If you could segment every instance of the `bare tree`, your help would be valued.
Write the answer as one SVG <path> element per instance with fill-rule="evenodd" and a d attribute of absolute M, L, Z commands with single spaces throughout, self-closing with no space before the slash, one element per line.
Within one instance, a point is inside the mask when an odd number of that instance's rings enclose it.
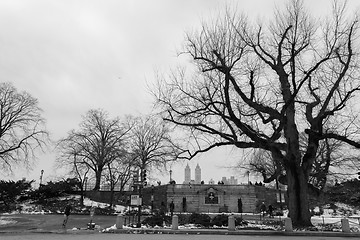
<path fill-rule="evenodd" d="M 58 157 L 57 155 L 56 164 L 56 168 L 66 169 L 67 171 L 67 175 L 75 178 L 78 179 L 80 191 L 80 205 L 82 206 L 84 201 L 84 197 L 86 189 L 86 185 L 90 174 L 89 174 L 91 169 L 90 169 L 88 165 L 84 164 L 84 162 L 83 157 L 77 155 L 74 148 L 76 146 L 70 145 L 69 146 L 63 145 L 68 142 L 61 142 L 61 144 L 57 146 L 60 150 L 61 152 Z"/>
<path fill-rule="evenodd" d="M 198 154 L 220 146 L 233 145 L 239 148 L 250 148 L 261 149 L 270 152 L 276 168 L 267 181 L 273 181 L 284 168 L 286 173 L 289 214 L 295 226 L 311 225 L 308 195 L 309 189 L 308 184 L 320 142 L 326 139 L 334 139 L 345 143 L 354 148 L 359 148 L 358 118 L 353 107 L 356 102 L 356 93 L 360 90 L 358 54 L 357 49 L 358 19 L 346 17 L 345 4 L 334 1 L 332 15 L 328 18 L 318 22 L 310 17 L 301 0 L 292 0 L 282 9 L 276 10 L 273 20 L 266 25 L 254 25 L 243 15 L 228 13 L 211 23 L 204 23 L 200 31 L 187 36 L 185 52 L 193 58 L 193 63 L 198 69 L 189 81 L 185 71 L 171 74 L 167 81 L 160 81 L 157 94 L 158 103 L 163 107 L 164 119 L 188 130 L 196 143 L 197 149 L 189 149 L 188 154 L 185 158 L 192 158 Z M 307 136 L 306 150 L 302 152 L 300 144 L 300 132 L 305 132 Z"/>
<path fill-rule="evenodd" d="M 119 118 L 109 119 L 108 114 L 103 110 L 90 110 L 83 118 L 83 120 L 80 125 L 80 130 L 77 131 L 73 130 L 69 133 L 67 137 L 59 141 L 59 147 L 62 148 L 63 156 L 71 160 L 74 156 L 80 161 L 77 161 L 77 165 L 84 164 L 92 170 L 95 176 L 95 185 L 94 190 L 99 190 L 101 181 L 102 173 L 105 167 L 117 159 L 122 157 L 124 153 L 125 141 L 126 135 L 130 129 L 126 124 L 122 123 Z"/>
<path fill-rule="evenodd" d="M 118 187 L 119 197 L 123 194 L 125 187 L 129 182 L 131 178 L 131 175 L 132 171 L 135 167 L 136 166 L 133 158 L 128 154 L 121 159 L 117 159 L 114 161 L 108 164 L 105 173 L 104 172 L 105 181 L 109 183 L 110 185 L 110 207 L 113 207 L 115 189 L 116 185 Z"/>
<path fill-rule="evenodd" d="M 170 137 L 170 129 L 166 126 L 162 120 L 153 116 L 147 116 L 145 117 L 138 117 L 133 119 L 134 124 L 131 132 L 130 151 L 136 163 L 136 166 L 140 171 L 141 184 L 138 189 L 140 198 L 142 195 L 143 184 L 146 185 L 145 175 L 146 171 L 153 167 L 160 169 L 165 167 L 168 163 L 177 159 L 180 149 Z M 141 205 L 138 206 L 138 224 L 140 224 L 141 216 Z"/>
<path fill-rule="evenodd" d="M 3 171 L 12 171 L 12 166 L 22 164 L 28 165 L 29 161 L 35 157 L 35 151 L 40 148 L 41 149 L 46 145 L 49 139 L 48 133 L 45 129 L 45 122 L 41 115 L 42 111 L 38 105 L 38 101 L 29 94 L 25 92 L 18 92 L 16 88 L 10 83 L 0 83 L 0 164 L 2 167 Z"/>
<path fill-rule="evenodd" d="M 162 120 L 154 116 L 145 116 L 143 117 L 137 117 L 133 119 L 133 127 L 130 133 L 131 136 L 130 141 L 129 148 L 133 158 L 136 160 L 136 164 L 140 170 L 149 169 L 153 167 L 161 170 L 163 168 L 170 162 L 175 161 L 181 150 L 179 146 L 172 140 L 170 135 L 171 131 L 165 124 Z"/>

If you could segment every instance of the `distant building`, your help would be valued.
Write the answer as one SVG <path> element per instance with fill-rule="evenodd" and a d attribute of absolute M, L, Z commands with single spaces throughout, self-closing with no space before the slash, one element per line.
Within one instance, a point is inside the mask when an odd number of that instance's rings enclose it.
<path fill-rule="evenodd" d="M 195 169 L 195 182 L 196 184 L 200 184 L 201 182 L 201 169 L 198 163 Z"/>
<path fill-rule="evenodd" d="M 190 183 L 191 179 L 191 170 L 188 164 L 187 165 L 185 168 L 185 177 L 184 184 Z"/>
<path fill-rule="evenodd" d="M 191 176 L 191 169 L 189 165 L 190 164 L 187 164 L 184 170 L 184 180 L 183 184 L 201 184 L 202 182 L 201 172 L 201 168 L 199 164 L 196 165 L 195 172 L 195 179 L 192 179 Z M 230 185 L 237 185 L 238 183 L 238 179 L 237 179 L 233 176 L 232 176 L 229 178 L 228 178 L 224 176 L 220 181 L 218 181 L 219 184 Z M 207 183 L 211 185 L 215 184 L 215 181 L 212 179 Z"/>
<path fill-rule="evenodd" d="M 202 180 L 201 179 L 201 169 L 198 163 L 195 169 L 195 180 L 193 179 L 191 179 L 191 169 L 189 165 L 187 164 L 184 171 L 185 172 L 185 176 L 183 184 L 200 184 Z"/>
<path fill-rule="evenodd" d="M 238 180 L 234 178 L 236 177 L 232 176 L 230 178 L 222 177 L 221 182 L 222 184 L 229 185 L 236 185 L 238 184 Z"/>
<path fill-rule="evenodd" d="M 231 176 L 229 180 L 229 184 L 232 185 L 237 185 L 238 184 L 238 180 L 234 178 L 236 177 L 232 176 Z"/>

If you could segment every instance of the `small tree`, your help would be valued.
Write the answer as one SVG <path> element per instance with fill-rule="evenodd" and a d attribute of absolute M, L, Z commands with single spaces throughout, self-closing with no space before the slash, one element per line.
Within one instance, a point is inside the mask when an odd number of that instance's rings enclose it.
<path fill-rule="evenodd" d="M 115 186 L 119 186 L 119 195 L 121 195 L 124 191 L 125 186 L 127 185 L 131 177 L 131 173 L 135 166 L 134 159 L 129 156 L 129 154 L 124 154 L 124 155 L 121 159 L 117 159 L 114 161 L 110 163 L 108 163 L 104 176 L 106 181 L 110 184 L 110 189 L 111 193 L 110 198 L 110 207 L 112 207 L 114 199 L 114 194 Z"/>
<path fill-rule="evenodd" d="M 25 92 L 18 92 L 16 88 L 10 83 L 0 83 L 0 165 L 3 172 L 12 171 L 13 166 L 21 164 L 28 166 L 29 161 L 35 157 L 35 151 L 40 148 L 41 149 L 48 143 L 48 133 L 45 129 L 45 122 L 41 115 L 42 111 L 38 105 L 38 101 L 29 94 Z"/>
<path fill-rule="evenodd" d="M 65 141 L 60 141 L 58 147 L 60 151 L 60 155 L 57 157 L 56 162 L 57 167 L 60 168 L 67 169 L 68 175 L 74 177 L 78 179 L 80 191 L 81 198 L 80 199 L 80 205 L 82 206 L 84 201 L 84 197 L 86 189 L 86 185 L 88 180 L 89 173 L 91 169 L 88 165 L 84 163 L 84 157 L 78 155 L 76 150 L 78 150 L 76 145 L 66 145 L 69 143 Z"/>

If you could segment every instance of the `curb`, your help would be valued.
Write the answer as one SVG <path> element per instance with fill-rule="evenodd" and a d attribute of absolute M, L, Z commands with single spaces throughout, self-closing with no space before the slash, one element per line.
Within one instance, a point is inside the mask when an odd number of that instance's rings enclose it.
<path fill-rule="evenodd" d="M 347 237 L 360 238 L 360 232 L 358 233 L 352 232 L 354 233 L 334 232 L 325 232 L 305 231 L 297 232 L 275 231 L 270 231 L 262 230 L 258 231 L 246 230 L 235 230 L 237 231 L 219 230 L 196 229 L 190 230 L 182 230 L 160 229 L 113 229 L 102 233 L 107 234 L 105 233 L 116 234 L 167 234 L 200 235 L 202 234 L 207 235 L 241 235 L 264 236 L 302 236 L 307 237 L 305 236 L 328 237 Z"/>
<path fill-rule="evenodd" d="M 0 231 L 0 235 L 3 234 L 65 234 L 84 234 L 82 235 L 91 234 L 161 234 L 194 235 L 236 235 L 265 236 L 296 236 L 311 237 L 309 236 L 318 237 L 339 237 L 360 238 L 360 233 L 354 232 L 349 233 L 339 232 L 328 232 L 306 231 L 297 231 L 289 232 L 283 231 L 251 230 L 242 230 L 228 231 L 227 229 L 221 230 L 199 229 L 183 229 L 179 230 L 165 229 L 113 229 L 106 231 L 89 230 L 85 229 L 75 230 L 45 230 L 39 229 L 37 230 L 11 231 Z"/>
<path fill-rule="evenodd" d="M 3 234 L 7 234 L 11 235 L 12 234 L 45 234 L 96 234 L 101 233 L 100 231 L 96 230 L 81 229 L 75 230 L 69 229 L 65 230 L 61 229 L 55 230 L 48 230 L 38 229 L 36 230 L 31 230 L 9 231 L 0 231 L 0 235 Z"/>

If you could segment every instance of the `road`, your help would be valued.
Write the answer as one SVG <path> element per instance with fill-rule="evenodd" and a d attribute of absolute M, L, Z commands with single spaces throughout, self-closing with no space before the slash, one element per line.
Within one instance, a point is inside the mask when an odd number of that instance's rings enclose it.
<path fill-rule="evenodd" d="M 121 239 L 132 240 L 180 240 L 184 239 L 199 240 L 258 240 L 260 239 L 273 240 L 323 240 L 328 239 L 328 237 L 320 237 L 298 236 L 253 236 L 239 235 L 235 236 L 227 235 L 186 235 L 180 234 L 176 235 L 172 234 L 111 234 L 105 233 L 83 234 L 71 234 L 67 233 L 61 234 L 31 233 L 33 234 L 0 234 L 0 239 L 3 240 L 85 240 L 117 240 Z M 331 237 L 331 240 L 339 240 L 350 239 L 345 237 Z"/>

